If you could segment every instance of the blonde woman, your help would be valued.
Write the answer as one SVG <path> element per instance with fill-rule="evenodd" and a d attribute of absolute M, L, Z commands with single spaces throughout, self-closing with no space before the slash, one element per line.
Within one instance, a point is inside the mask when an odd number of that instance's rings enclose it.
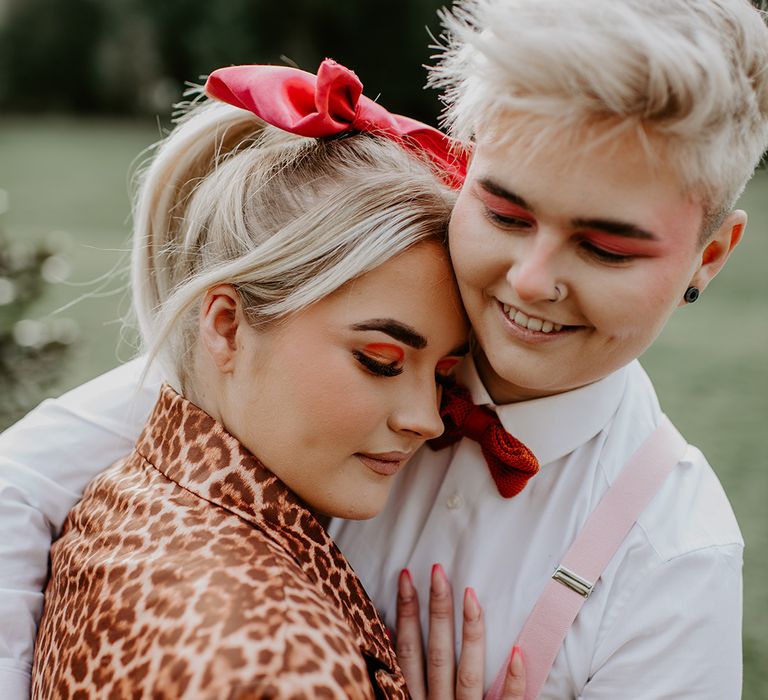
<path fill-rule="evenodd" d="M 429 162 L 451 158 L 441 134 L 432 145 L 421 146 L 422 125 L 397 118 L 359 96 L 352 98 L 358 121 L 316 128 L 301 121 L 333 117 L 359 84 L 352 72 L 326 61 L 317 77 L 293 69 L 261 67 L 224 68 L 209 77 L 208 91 L 237 106 L 212 101 L 194 108 L 163 142 L 143 179 L 136 209 L 133 279 L 138 315 L 151 358 L 159 357 L 166 382 L 133 453 L 93 481 L 69 516 L 51 555 L 51 573 L 36 647 L 32 698 L 406 698 L 408 692 L 384 626 L 356 576 L 323 528 L 327 517 L 368 518 L 381 511 L 394 478 L 424 441 L 441 434 L 440 389 L 465 351 L 468 329 L 443 242 L 453 196 Z M 281 113 L 297 105 L 296 82 L 319 111 L 286 122 Z M 482 635 L 481 610 L 468 608 L 468 631 Z"/>

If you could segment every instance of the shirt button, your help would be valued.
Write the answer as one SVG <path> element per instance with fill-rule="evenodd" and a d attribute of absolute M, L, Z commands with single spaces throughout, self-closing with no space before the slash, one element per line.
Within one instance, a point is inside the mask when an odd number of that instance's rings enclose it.
<path fill-rule="evenodd" d="M 461 494 L 455 493 L 447 498 L 446 503 L 447 507 L 451 510 L 456 510 L 462 507 L 464 503 L 464 500 Z"/>

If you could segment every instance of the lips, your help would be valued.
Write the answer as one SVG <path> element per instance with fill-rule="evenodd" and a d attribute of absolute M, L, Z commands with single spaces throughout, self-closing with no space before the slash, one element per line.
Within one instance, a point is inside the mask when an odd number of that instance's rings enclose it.
<path fill-rule="evenodd" d="M 494 299 L 496 306 L 506 322 L 507 328 L 513 335 L 526 342 L 541 343 L 554 340 L 578 331 L 582 326 L 560 324 L 549 319 L 529 315 L 516 307 Z"/>
<path fill-rule="evenodd" d="M 366 466 L 378 474 L 389 476 L 393 475 L 401 469 L 413 453 L 395 451 L 383 453 L 356 453 L 355 456 Z"/>
<path fill-rule="evenodd" d="M 517 325 L 529 330 L 546 333 L 557 332 L 563 329 L 563 324 L 556 323 L 551 321 L 528 315 L 515 307 L 507 304 L 502 303 L 502 308 L 504 312 L 511 321 Z"/>

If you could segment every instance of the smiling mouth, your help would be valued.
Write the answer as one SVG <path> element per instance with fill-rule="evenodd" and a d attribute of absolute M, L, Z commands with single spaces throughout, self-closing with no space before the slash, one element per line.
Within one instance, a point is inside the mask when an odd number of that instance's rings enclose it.
<path fill-rule="evenodd" d="M 578 326 L 571 326 L 558 323 L 545 319 L 529 315 L 514 306 L 496 300 L 500 308 L 509 321 L 519 328 L 538 333 L 547 334 L 556 334 L 567 331 L 575 330 Z"/>
<path fill-rule="evenodd" d="M 396 474 L 408 460 L 412 453 L 398 452 L 391 452 L 389 453 L 356 453 L 354 456 L 358 458 L 363 464 L 373 471 L 381 475 L 390 476 Z"/>

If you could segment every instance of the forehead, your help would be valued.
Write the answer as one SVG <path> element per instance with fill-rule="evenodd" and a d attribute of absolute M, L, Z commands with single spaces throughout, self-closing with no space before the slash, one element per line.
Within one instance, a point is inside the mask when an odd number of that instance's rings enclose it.
<path fill-rule="evenodd" d="M 349 283 L 316 305 L 319 319 L 326 328 L 351 328 L 363 321 L 374 319 L 390 319 L 406 325 L 427 339 L 430 350 L 443 354 L 463 342 L 468 331 L 465 317 L 447 250 L 442 244 L 430 241 L 416 245 Z"/>
<path fill-rule="evenodd" d="M 448 251 L 442 244 L 435 241 L 426 241 L 415 245 L 368 272 L 349 282 L 317 304 L 327 312 L 351 320 L 368 315 L 384 316 L 396 313 L 403 317 L 412 317 L 421 321 L 432 319 L 437 309 L 461 309 Z"/>

